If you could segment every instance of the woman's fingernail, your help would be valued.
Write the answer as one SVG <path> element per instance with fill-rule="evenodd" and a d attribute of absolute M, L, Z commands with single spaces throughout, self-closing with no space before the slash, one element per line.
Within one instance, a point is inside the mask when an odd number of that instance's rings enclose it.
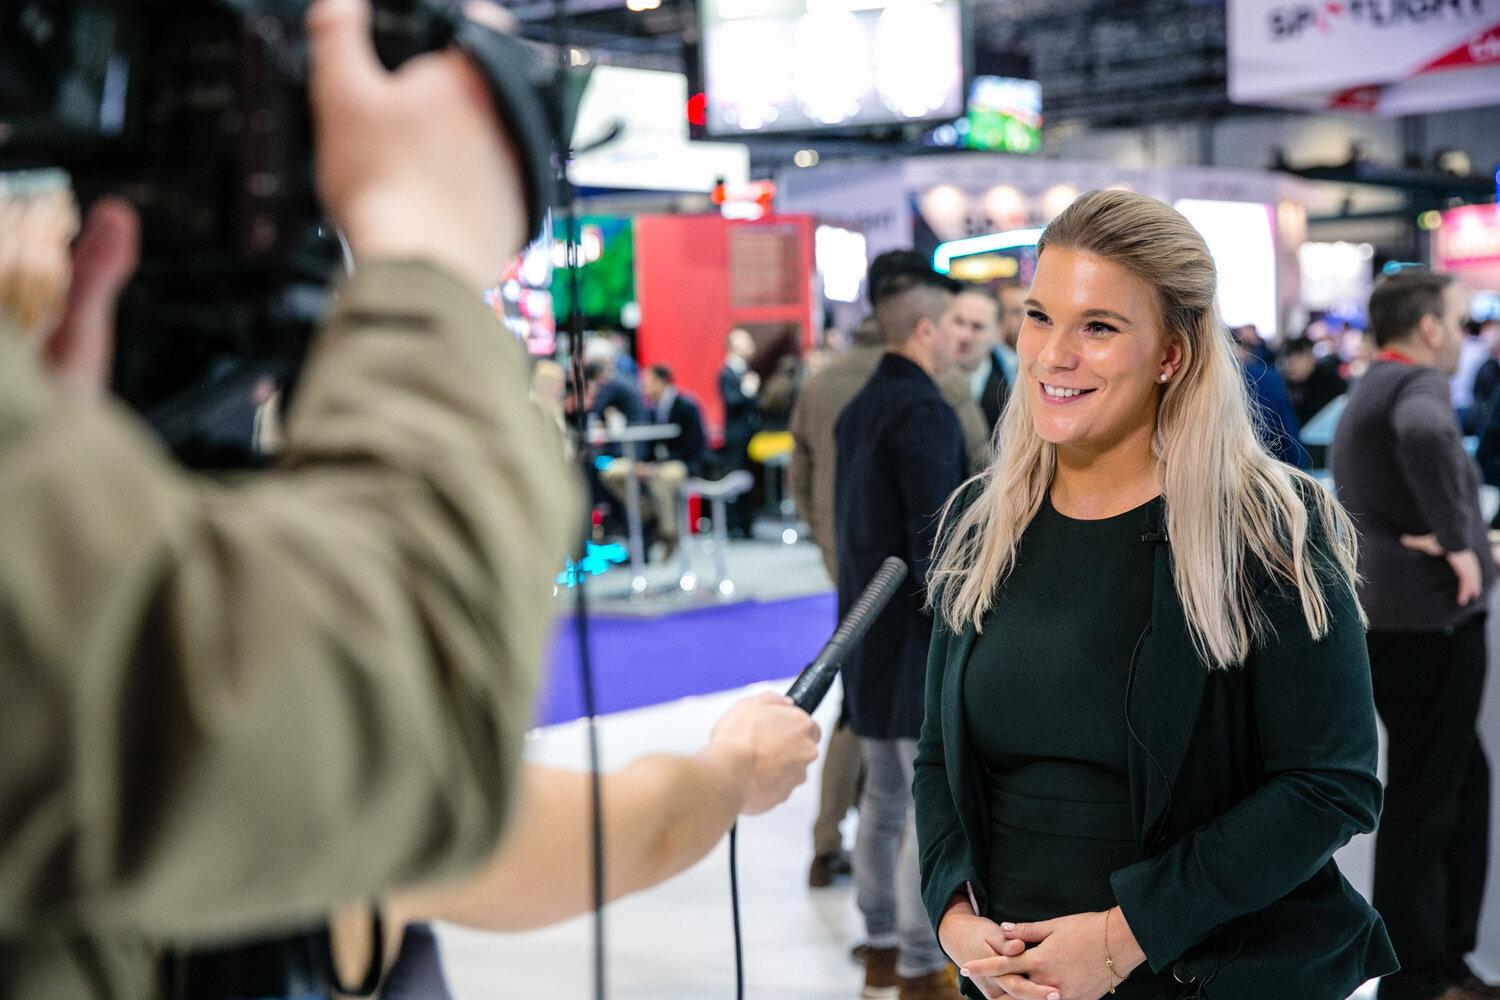
<path fill-rule="evenodd" d="M 1047 995 L 1047 1000 L 1060 1000 L 1060 996 L 1057 992 L 1052 992 Z"/>
<path fill-rule="evenodd" d="M 1015 924 L 1010 922 L 1003 922 L 1001 925 L 1002 931 L 1011 932 L 1015 930 Z"/>
<path fill-rule="evenodd" d="M 969 970 L 965 967 L 961 967 L 959 970 L 959 975 L 969 979 Z"/>

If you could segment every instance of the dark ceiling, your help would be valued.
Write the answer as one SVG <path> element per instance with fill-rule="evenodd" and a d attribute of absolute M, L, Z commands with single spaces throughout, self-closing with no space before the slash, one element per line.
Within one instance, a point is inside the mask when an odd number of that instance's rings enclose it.
<path fill-rule="evenodd" d="M 1216 117 L 1241 111 L 1229 103 L 1226 90 L 1226 26 L 1223 0 L 976 0 L 967 6 L 974 72 L 1029 76 L 1041 81 L 1047 125 L 1089 129 Z M 697 11 L 694 0 L 664 0 L 656 10 L 637 12 L 626 9 L 622 0 L 545 0 L 513 7 L 529 38 L 587 48 L 606 61 L 641 67 L 685 71 L 695 78 Z"/>

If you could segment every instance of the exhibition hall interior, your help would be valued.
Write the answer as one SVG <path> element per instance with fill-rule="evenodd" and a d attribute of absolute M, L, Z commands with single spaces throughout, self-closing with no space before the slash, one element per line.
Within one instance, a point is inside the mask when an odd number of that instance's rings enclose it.
<path fill-rule="evenodd" d="M 1039 231 L 1083 191 L 1116 187 L 1146 193 L 1177 208 L 1202 232 L 1217 265 L 1221 318 L 1289 389 L 1306 467 L 1330 483 L 1332 433 L 1349 388 L 1374 356 L 1367 306 L 1375 280 L 1415 264 L 1461 279 L 1469 293 L 1464 359 L 1450 383 L 1455 414 L 1478 404 L 1473 374 L 1500 349 L 1500 174 L 1500 7 L 1478 4 L 1017 0 L 850 4 L 573 0 L 562 17 L 545 1 L 514 8 L 526 36 L 570 48 L 572 63 L 594 67 L 575 134 L 585 328 L 598 332 L 600 356 L 672 367 L 681 390 L 698 401 L 711 439 L 722 433 L 725 334 L 738 326 L 755 336 L 762 411 L 747 533 L 715 539 L 710 500 L 690 495 L 693 516 L 676 546 L 654 545 L 635 567 L 628 528 L 600 515 L 601 574 L 588 577 L 605 757 L 694 746 L 739 684 L 783 686 L 818 649 L 836 619 L 832 584 L 787 485 L 790 410 L 766 388 L 786 375 L 804 382 L 848 344 L 871 309 L 868 263 L 885 251 L 913 249 L 952 277 L 990 287 L 1030 283 Z M 820 774 L 816 769 L 783 807 L 740 821 L 739 868 L 747 996 L 807 1000 L 855 997 L 863 981 L 849 950 L 866 937 L 852 879 L 810 889 Z M 611 906 L 603 921 L 610 995 L 642 998 L 731 996 L 735 979 L 725 846 L 673 881 Z M 503 939 L 441 924 L 438 933 L 455 996 L 577 996 L 589 988 L 593 923 L 583 917 L 560 927 Z M 543 704 L 559 718 L 580 713 L 570 598 L 559 593 L 560 635 Z M 1471 968 L 1500 982 L 1500 834 L 1492 833 L 1490 877 Z M 584 767 L 582 722 L 541 726 L 531 748 L 541 758 Z M 1362 895 L 1372 893 L 1373 836 L 1360 834 L 1336 855 L 1342 873 Z M 1500 746 L 1500 694 L 1491 672 L 1477 728 L 1492 749 Z M 554 271 L 549 284 L 561 331 L 574 293 Z M 843 821 L 843 849 L 853 850 L 858 810 Z M 1483 514 L 1494 516 L 1497 493 L 1486 479 Z M 817 714 L 825 734 L 838 717 L 827 706 Z M 1464 428 L 1471 453 L 1479 429 Z"/>
<path fill-rule="evenodd" d="M 1060 999 L 1249 997 L 1471 1000 L 1500 997 L 1500 802 L 1483 763 L 1500 752 L 1500 646 L 1500 245 L 1500 1 L 1483 0 L 515 0 L 507 29 L 549 80 L 528 94 L 561 105 L 550 212 L 483 293 L 483 318 L 520 358 L 540 420 L 512 445 L 519 464 L 564 453 L 580 511 L 570 555 L 552 566 L 536 693 L 521 753 L 530 765 L 609 774 L 658 755 L 696 755 L 742 697 L 785 692 L 814 660 L 849 667 L 811 708 L 820 750 L 795 788 L 621 899 L 536 929 L 501 931 L 432 918 L 421 970 L 404 947 L 384 992 L 395 1000 L 998 999 L 1037 1000 L 1046 936 L 1016 946 L 1017 976 L 979 973 L 949 918 L 1041 921 L 1076 911 L 990 908 L 1006 885 L 1063 899 L 1084 843 L 1114 845 L 1087 907 L 1089 980 Z M 110 387 L 178 461 L 230 491 L 285 474 L 279 454 L 300 436 L 303 350 L 330 307 L 325 276 L 359 258 L 326 224 L 297 229 L 312 214 L 307 117 L 272 84 L 306 3 L 202 0 L 209 19 L 131 0 L 19 0 L 0 27 L 36 41 L 18 78 L 107 21 L 118 53 L 56 92 L 97 112 L 100 135 L 154 128 L 142 164 L 173 164 L 172 184 L 113 183 L 108 156 L 69 166 L 80 205 L 105 192 L 134 197 L 146 227 L 141 267 L 122 297 Z M 1069 222 L 1104 201 L 1180 223 L 1213 265 L 1211 351 L 1178 338 L 1149 376 L 1148 454 L 1200 457 L 1219 451 L 1164 442 L 1174 391 L 1206 354 L 1231 359 L 1258 458 L 1288 498 L 1324 491 L 1351 511 L 1285 520 L 1328 565 L 1270 559 L 1263 538 L 1238 535 L 1208 590 L 1248 597 L 1244 663 L 1220 663 L 1188 592 L 1188 539 L 1243 513 L 1187 518 L 1186 475 L 1096 516 L 1069 514 L 1064 474 L 1105 453 L 1067 413 L 1101 413 L 1148 341 L 1113 304 L 1093 302 L 1081 256 L 1166 302 L 1189 278 L 1120 265 Z M 1020 689 L 1066 691 L 1089 717 L 1115 716 L 1115 679 L 1127 711 L 1096 732 L 1108 765 L 1073 760 Z M 1023 545 L 1050 517 L 1087 547 L 1035 619 L 1003 580 L 1062 581 Z M 1039 676 L 1112 626 L 1114 587 L 1147 627 L 1124 636 L 1119 675 Z M 995 858 L 953 863 L 944 846 L 974 831 L 943 777 L 983 799 L 985 852 L 1056 858 L 1056 874 L 1016 875 Z M 911 574 L 848 649 L 825 648 L 885 554 L 906 558 Z M 1337 578 L 1362 600 L 1317 604 L 1315 642 L 1286 642 L 1276 587 Z M 1401 618 L 1418 600 L 1366 601 L 1388 563 L 1442 591 L 1446 618 Z M 1284 941 L 1253 919 L 1288 912 L 1286 927 L 1339 927 L 1322 960 L 1266 960 Z M 251 933 L 214 935 L 215 966 L 289 961 L 264 920 Z M 1209 693 L 1189 704 L 1158 694 L 1152 659 L 1171 637 Z M 0 74 L 0 201 L 24 194 L 45 163 L 5 160 L 7 98 L 26 91 Z M 1399 369 L 1429 388 L 1420 436 L 1403 404 L 1359 398 Z M 861 824 L 889 791 L 894 747 L 906 810 L 879 840 Z M 1455 635 L 1479 651 L 1472 685 L 1440 699 Z M 547 856 L 545 871 L 591 886 L 598 856 L 584 835 L 575 857 Z M 907 860 L 931 879 L 974 868 L 945 896 L 917 908 Z M 955 618 L 951 595 L 978 566 L 1009 568 Z M 1148 562 L 1116 568 L 1101 525 L 1119 522 Z M 1052 492 L 1016 471 L 1033 418 Z M 1032 827 L 998 818 L 1035 795 L 1039 772 L 1056 792 Z M 201 993 L 206 999 L 338 995 L 287 984 Z M 1015 653 L 1035 666 L 945 677 L 948 665 Z M 1431 787 L 1450 775 L 1454 787 L 1404 820 L 1403 781 Z M 938 520 L 989 547 L 957 569 Z M 1199 720 L 1175 752 L 1154 700 Z M 1162 587 L 1179 589 L 1189 624 L 1161 627 Z M 1243 755 L 1225 772 L 1191 764 L 1222 743 Z M 580 829 L 607 829 L 592 799 L 567 802 Z M 1258 659 L 1260 646 L 1299 650 L 1285 675 Z M 877 708 L 856 687 L 906 670 Z M 1247 584 L 1241 561 L 1265 558 L 1275 580 Z M 1091 789 L 1101 769 L 1099 801 L 1071 802 L 1066 781 Z M 1185 440 L 1226 412 L 1193 409 Z M 167 80 L 185 66 L 204 75 L 179 94 Z M 247 263 L 231 278 L 207 265 L 217 255 Z M 849 460 L 862 431 L 879 427 L 880 441 Z M 1149 904 L 1199 920 L 1187 934 Z M 980 741 L 985 717 L 1015 738 Z M 1185 822 L 1196 794 L 1219 810 Z M 1137 939 L 1147 963 L 1118 974 Z M 502 119 L 523 91 L 496 89 Z M 1184 778 L 1156 785 L 1173 753 Z M 1126 876 L 1164 858 L 1147 886 Z M 1077 300 L 1082 333 L 1061 333 Z M 936 781 L 947 813 L 929 820 Z"/>

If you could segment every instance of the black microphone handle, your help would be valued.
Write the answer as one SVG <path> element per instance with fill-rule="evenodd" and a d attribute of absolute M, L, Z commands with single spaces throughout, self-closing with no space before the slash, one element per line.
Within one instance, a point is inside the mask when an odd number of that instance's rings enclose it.
<path fill-rule="evenodd" d="M 787 694 L 800 708 L 811 714 L 821 702 L 846 656 L 863 637 L 907 575 L 907 566 L 900 558 L 893 556 L 885 560 L 818 655 L 797 677 Z"/>

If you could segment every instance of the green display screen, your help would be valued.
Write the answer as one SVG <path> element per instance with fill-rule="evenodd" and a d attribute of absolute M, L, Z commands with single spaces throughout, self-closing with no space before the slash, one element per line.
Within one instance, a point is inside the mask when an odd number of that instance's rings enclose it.
<path fill-rule="evenodd" d="M 1003 77 L 977 76 L 971 84 L 966 118 L 968 127 L 964 132 L 964 145 L 973 149 L 1019 153 L 1039 152 L 1041 148 L 1041 87 L 1037 81 Z"/>

